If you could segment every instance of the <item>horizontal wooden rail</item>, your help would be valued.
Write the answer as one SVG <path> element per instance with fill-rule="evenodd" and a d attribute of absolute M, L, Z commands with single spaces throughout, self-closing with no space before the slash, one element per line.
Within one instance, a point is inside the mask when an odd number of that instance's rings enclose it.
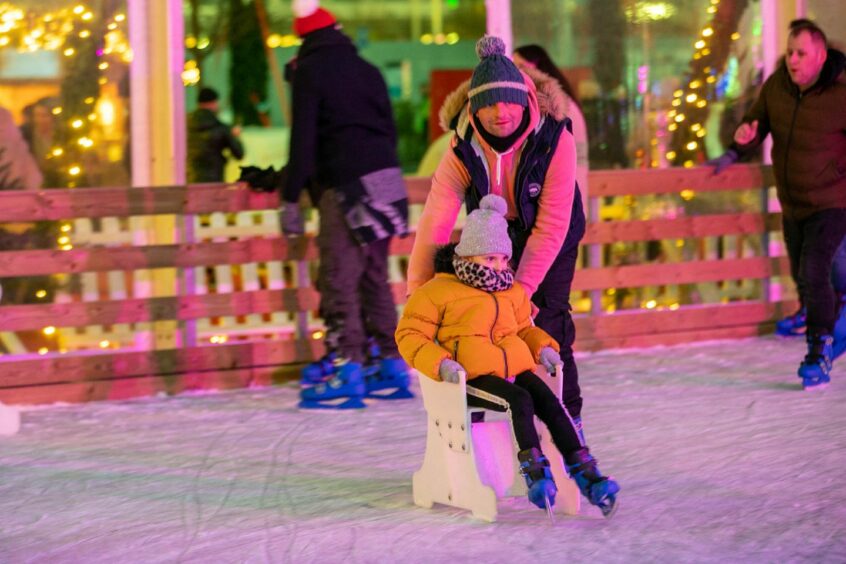
<path fill-rule="evenodd" d="M 760 213 L 737 213 L 733 214 L 719 214 L 661 219 L 603 222 L 588 225 L 582 244 L 604 244 L 624 241 L 629 242 L 666 239 L 697 238 L 713 236 L 761 234 L 766 231 L 777 231 L 781 229 L 781 213 L 773 213 L 765 215 Z"/>
<path fill-rule="evenodd" d="M 75 248 L 67 251 L 50 250 L 11 251 L 0 254 L 0 277 L 45 275 L 55 273 L 101 272 L 115 270 L 132 270 L 175 267 L 180 268 L 226 264 L 243 264 L 253 262 L 315 260 L 318 252 L 311 236 L 292 238 L 269 238 L 255 237 L 237 241 L 139 246 Z"/>
<path fill-rule="evenodd" d="M 242 316 L 252 314 L 269 314 L 279 312 L 314 311 L 319 307 L 319 294 L 313 288 L 294 288 L 278 290 L 263 290 L 204 295 L 62 303 L 38 305 L 17 305 L 0 308 L 0 327 L 9 331 L 40 330 L 47 326 L 56 326 L 62 328 L 173 320 L 181 321 L 211 317 Z"/>
<path fill-rule="evenodd" d="M 589 193 L 591 197 L 626 196 L 637 196 L 653 194 L 678 194 L 685 190 L 697 192 L 737 191 L 743 189 L 758 190 L 762 187 L 775 184 L 771 168 L 757 165 L 735 165 L 715 176 L 712 167 L 652 169 L 647 171 L 631 169 L 593 171 L 589 172 Z"/>
<path fill-rule="evenodd" d="M 785 257 L 750 257 L 752 258 L 693 261 L 674 263 L 656 263 L 585 269 L 579 271 L 572 285 L 573 291 L 614 288 L 631 288 L 654 285 L 695 283 L 789 275 L 789 260 Z"/>
<path fill-rule="evenodd" d="M 74 220 L 73 249 L 0 251 L 0 278 L 69 274 L 84 290 L 60 303 L 0 307 L 0 329 L 5 332 L 36 333 L 48 326 L 59 327 L 70 349 L 96 346 L 100 335 L 113 335 L 124 346 L 134 340 L 133 328 L 164 321 L 191 328 L 201 342 L 235 327 L 231 341 L 168 350 L 100 349 L 0 357 L 0 402 L 25 403 L 121 398 L 210 387 L 228 388 L 276 382 L 281 370 L 323 355 L 323 341 L 307 338 L 314 328 L 308 316 L 318 308 L 320 297 L 309 278 L 318 255 L 314 237 L 280 238 L 273 214 L 257 213 L 279 207 L 278 194 L 256 193 L 240 185 L 209 184 L 147 188 L 104 188 L 0 193 L 0 223 L 45 220 Z M 623 294 L 615 307 L 633 307 L 624 295 L 644 303 L 660 289 L 663 300 L 650 300 L 656 308 L 576 315 L 578 350 L 679 343 L 694 340 L 753 336 L 772 329 L 773 320 L 796 308 L 794 300 L 754 293 L 766 285 L 790 277 L 787 257 L 771 256 L 769 234 L 780 230 L 780 214 L 762 210 L 634 220 L 605 221 L 588 225 L 583 243 L 592 246 L 591 265 L 578 270 L 572 287 L 603 307 L 608 305 L 607 289 L 637 289 Z M 597 199 L 622 196 L 681 195 L 686 199 L 710 192 L 761 190 L 772 183 L 771 167 L 740 164 L 717 176 L 708 168 L 590 172 L 590 196 Z M 122 218 L 160 214 L 182 216 L 186 241 L 178 244 L 136 245 Z M 173 286 L 176 296 L 143 297 L 148 290 L 145 273 L 133 278 L 124 272 L 182 268 L 191 290 Z M 410 202 L 418 206 L 427 200 L 431 178 L 406 178 Z M 400 271 L 406 262 L 391 258 L 391 290 L 398 305 L 404 303 L 406 287 Z M 613 256 L 619 243 L 641 263 L 602 266 L 602 245 Z M 415 234 L 391 241 L 391 257 L 409 255 Z M 663 241 L 661 261 L 645 261 L 646 242 Z M 675 306 L 687 292 L 689 284 L 707 304 Z M 696 241 L 681 251 L 673 240 Z M 212 213 L 208 220 L 190 216 Z"/>
<path fill-rule="evenodd" d="M 292 340 L 268 340 L 213 346 L 188 347 L 179 349 L 117 352 L 75 355 L 52 355 L 48 357 L 12 361 L 0 360 L 0 380 L 4 387 L 14 387 L 146 376 L 177 375 L 182 373 L 264 366 L 272 366 L 309 361 L 315 358 L 315 352 L 323 351 L 323 342 L 311 339 Z"/>

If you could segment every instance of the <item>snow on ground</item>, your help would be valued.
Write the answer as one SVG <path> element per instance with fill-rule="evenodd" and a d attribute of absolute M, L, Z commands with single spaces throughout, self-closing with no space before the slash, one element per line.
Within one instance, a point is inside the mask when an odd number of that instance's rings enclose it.
<path fill-rule="evenodd" d="M 804 393 L 794 373 L 805 348 L 801 341 L 768 337 L 673 347 L 580 355 L 588 440 L 602 467 L 622 484 L 621 509 L 611 521 L 587 505 L 578 517 L 560 517 L 554 526 L 524 499 L 505 500 L 494 525 L 475 520 L 466 512 L 442 506 L 427 510 L 412 505 L 411 476 L 421 462 L 425 440 L 425 414 L 420 399 L 374 403 L 358 412 L 297 411 L 297 391 L 293 384 L 273 388 L 25 410 L 19 434 L 0 438 L 0 562 L 252 562 L 564 562 L 846 562 L 846 489 L 841 480 L 846 459 L 846 369 L 834 367 L 834 384 L 824 392 Z"/>

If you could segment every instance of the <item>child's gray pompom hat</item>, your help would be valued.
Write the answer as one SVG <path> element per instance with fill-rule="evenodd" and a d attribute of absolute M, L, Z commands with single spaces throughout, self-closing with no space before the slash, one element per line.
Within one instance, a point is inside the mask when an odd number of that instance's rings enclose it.
<path fill-rule="evenodd" d="M 507 202 L 501 197 L 490 193 L 481 199 L 479 208 L 469 214 L 462 232 L 459 244 L 455 248 L 456 255 L 463 257 L 492 254 L 504 254 L 510 259 L 512 255 L 512 243 L 508 234 L 508 226 L 505 216 L 507 209 Z"/>
<path fill-rule="evenodd" d="M 528 106 L 528 88 L 524 81 L 523 76 L 511 60 L 505 53 L 505 43 L 501 38 L 494 36 L 484 36 L 476 43 L 476 51 L 480 61 L 473 73 L 468 94 L 472 113 L 476 113 L 480 109 L 498 102 L 516 103 L 524 107 Z"/>

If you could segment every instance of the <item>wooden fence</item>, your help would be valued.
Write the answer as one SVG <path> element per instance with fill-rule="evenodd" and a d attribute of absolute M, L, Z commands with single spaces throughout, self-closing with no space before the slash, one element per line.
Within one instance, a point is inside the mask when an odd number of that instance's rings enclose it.
<path fill-rule="evenodd" d="M 49 304 L 0 306 L 0 326 L 8 351 L 18 334 L 51 328 L 53 347 L 40 353 L 21 351 L 0 357 L 0 401 L 7 403 L 72 402 L 123 398 L 198 389 L 267 385 L 280 380 L 295 367 L 323 354 L 319 322 L 313 315 L 320 299 L 311 282 L 317 254 L 314 242 L 315 218 L 306 237 L 287 239 L 279 237 L 276 213 L 277 197 L 232 186 L 198 185 L 150 188 L 104 188 L 0 193 L 0 223 L 43 220 L 63 221 L 73 225 L 71 243 L 61 250 L 0 251 L 0 278 L 51 275 L 78 280 Z M 767 188 L 771 183 L 771 169 L 744 164 L 715 177 L 708 168 L 688 169 L 597 171 L 590 174 L 591 205 L 610 210 L 639 209 L 632 202 L 642 199 L 674 211 L 647 219 L 621 217 L 589 224 L 584 242 L 592 263 L 579 269 L 573 285 L 579 350 L 672 344 L 697 340 L 747 337 L 771 331 L 773 320 L 796 307 L 795 300 L 774 296 L 771 289 L 790 277 L 787 261 L 778 249 L 779 214 L 766 212 Z M 716 194 L 752 194 L 754 210 L 728 210 L 708 205 L 695 213 L 683 213 L 684 206 Z M 411 250 L 413 237 L 393 241 L 390 261 L 394 294 L 400 305 L 404 300 L 404 258 Z M 153 217 L 170 218 L 177 232 L 176 242 L 149 245 L 143 222 Z M 409 178 L 407 184 L 417 213 L 428 191 L 428 178 Z M 151 293 L 150 280 L 175 272 L 173 291 Z M 150 336 L 162 332 L 176 334 L 175 346 L 156 349 Z M 619 310 L 621 293 L 636 297 L 632 309 Z M 623 262 L 615 258 L 615 248 L 627 249 Z"/>

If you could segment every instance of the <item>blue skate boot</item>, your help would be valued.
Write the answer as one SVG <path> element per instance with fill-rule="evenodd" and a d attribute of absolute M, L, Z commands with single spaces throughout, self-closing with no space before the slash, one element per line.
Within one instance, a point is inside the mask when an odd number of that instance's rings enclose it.
<path fill-rule="evenodd" d="M 306 365 L 301 371 L 301 383 L 304 385 L 316 384 L 327 380 L 334 375 L 337 370 L 335 363 L 338 358 L 338 354 L 332 350 L 319 360 Z"/>
<path fill-rule="evenodd" d="M 366 392 L 366 388 L 360 363 L 336 359 L 335 366 L 338 371 L 327 380 L 301 389 L 299 407 L 307 409 L 317 408 L 338 409 L 353 409 L 366 407 L 363 401 Z"/>
<path fill-rule="evenodd" d="M 840 296 L 839 313 L 835 323 L 833 331 L 832 360 L 833 361 L 840 357 L 846 350 L 846 295 Z"/>
<path fill-rule="evenodd" d="M 806 330 L 806 310 L 803 306 L 793 314 L 785 317 L 776 323 L 776 334 L 783 336 L 799 336 L 805 334 Z"/>
<path fill-rule="evenodd" d="M 596 461 L 590 453 L 589 448 L 585 447 L 566 456 L 566 467 L 569 474 L 576 482 L 583 496 L 593 505 L 599 507 L 605 517 L 610 518 L 616 511 L 618 507 L 617 500 L 617 495 L 620 489 L 618 483 L 611 478 L 602 476 L 596 465 Z"/>
<path fill-rule="evenodd" d="M 825 389 L 831 380 L 829 374 L 832 367 L 833 339 L 831 335 L 807 335 L 808 351 L 798 370 L 798 375 L 803 381 L 803 389 L 808 390 Z"/>
<path fill-rule="evenodd" d="M 521 473 L 525 478 L 528 489 L 528 498 L 530 502 L 540 508 L 549 510 L 554 505 L 557 488 L 552 476 L 548 460 L 539 449 L 535 447 L 518 452 L 518 458 Z"/>
<path fill-rule="evenodd" d="M 407 399 L 415 397 L 409 389 L 409 368 L 401 358 L 392 357 L 379 360 L 374 369 L 369 370 L 366 375 L 367 396 L 380 399 Z"/>

